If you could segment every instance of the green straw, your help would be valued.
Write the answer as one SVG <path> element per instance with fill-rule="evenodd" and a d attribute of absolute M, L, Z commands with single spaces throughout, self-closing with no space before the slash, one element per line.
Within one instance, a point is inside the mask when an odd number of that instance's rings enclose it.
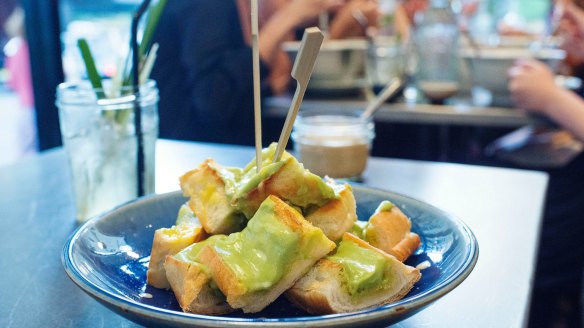
<path fill-rule="evenodd" d="M 80 50 L 86 68 L 87 74 L 92 85 L 95 90 L 97 98 L 102 99 L 107 98 L 103 89 L 101 78 L 96 68 L 95 62 L 93 57 L 89 46 L 86 40 L 82 38 L 78 40 L 78 47 Z"/>
<path fill-rule="evenodd" d="M 144 32 L 140 46 L 140 51 L 139 51 L 141 58 L 145 55 L 151 44 L 153 36 L 163 11 L 168 1 L 169 0 L 159 0 L 158 3 L 151 8 L 147 18 L 147 20 Z"/>

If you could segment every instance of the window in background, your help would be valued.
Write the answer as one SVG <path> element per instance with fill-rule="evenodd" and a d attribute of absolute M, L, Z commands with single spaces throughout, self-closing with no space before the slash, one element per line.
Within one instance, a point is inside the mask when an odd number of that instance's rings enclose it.
<path fill-rule="evenodd" d="M 492 11 L 494 19 L 498 22 L 497 26 L 499 31 L 503 34 L 516 35 L 541 35 L 546 32 L 551 3 L 549 0 L 490 0 L 490 10 Z"/>
<path fill-rule="evenodd" d="M 140 0 L 62 0 L 59 9 L 61 17 L 61 38 L 63 46 L 63 67 L 66 81 L 79 80 L 86 76 L 85 68 L 77 47 L 77 40 L 81 38 L 87 39 L 95 59 L 97 67 L 103 77 L 112 77 L 122 64 L 122 60 L 127 56 L 131 18 L 131 14 L 141 2 Z"/>

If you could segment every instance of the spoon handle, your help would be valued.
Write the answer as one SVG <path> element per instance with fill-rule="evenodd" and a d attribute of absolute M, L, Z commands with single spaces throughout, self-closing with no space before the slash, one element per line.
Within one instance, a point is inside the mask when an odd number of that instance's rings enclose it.
<path fill-rule="evenodd" d="M 398 77 L 394 77 L 382 90 L 377 97 L 372 100 L 361 115 L 361 119 L 366 119 L 370 117 L 380 108 L 382 104 L 399 90 L 402 85 L 402 79 Z"/>

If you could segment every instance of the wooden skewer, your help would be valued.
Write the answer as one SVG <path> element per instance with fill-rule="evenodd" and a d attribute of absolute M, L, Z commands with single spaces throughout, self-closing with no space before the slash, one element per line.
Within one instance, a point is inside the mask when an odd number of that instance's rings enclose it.
<path fill-rule="evenodd" d="M 282 131 L 278 143 L 274 157 L 273 162 L 279 161 L 287 145 L 292 128 L 302 101 L 320 49 L 325 35 L 316 27 L 312 27 L 305 29 L 301 44 L 295 60 L 291 75 L 297 82 L 296 90 Z"/>
<path fill-rule="evenodd" d="M 251 22 L 252 44 L 253 77 L 254 103 L 254 123 L 255 137 L 256 159 L 256 164 L 257 172 L 261 171 L 262 161 L 262 142 L 261 119 L 261 104 L 260 81 L 260 63 L 259 54 L 258 25 L 258 0 L 251 0 Z"/>

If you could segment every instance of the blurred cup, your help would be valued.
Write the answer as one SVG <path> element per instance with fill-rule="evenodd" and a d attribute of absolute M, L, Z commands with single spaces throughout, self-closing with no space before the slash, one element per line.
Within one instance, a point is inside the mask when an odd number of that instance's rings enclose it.
<path fill-rule="evenodd" d="M 300 113 L 295 123 L 292 135 L 295 153 L 307 169 L 320 176 L 328 176 L 332 178 L 343 178 L 355 180 L 360 180 L 366 167 L 373 139 L 375 135 L 374 124 L 371 119 L 364 120 L 359 117 L 360 112 L 314 110 Z"/>
<path fill-rule="evenodd" d="M 400 77 L 404 75 L 405 71 L 405 60 L 404 47 L 398 38 L 394 37 L 375 37 L 369 45 L 367 53 L 366 68 L 366 75 L 371 86 L 377 93 L 395 77 Z"/>
<path fill-rule="evenodd" d="M 140 104 L 142 116 L 142 127 L 144 151 L 144 193 L 154 193 L 155 142 L 158 136 L 158 90 L 155 81 L 149 81 L 140 87 L 139 100 L 134 96 L 130 87 L 124 87 L 119 91 L 120 96 L 97 100 L 96 92 L 107 92 L 111 83 L 105 81 L 103 90 L 94 90 L 88 82 L 64 83 L 57 87 L 57 100 L 62 138 L 68 157 L 76 204 L 76 216 L 78 222 L 83 222 L 92 217 L 130 200 L 134 199 L 138 196 L 137 151 L 137 141 L 134 122 L 134 107 L 136 102 Z"/>

